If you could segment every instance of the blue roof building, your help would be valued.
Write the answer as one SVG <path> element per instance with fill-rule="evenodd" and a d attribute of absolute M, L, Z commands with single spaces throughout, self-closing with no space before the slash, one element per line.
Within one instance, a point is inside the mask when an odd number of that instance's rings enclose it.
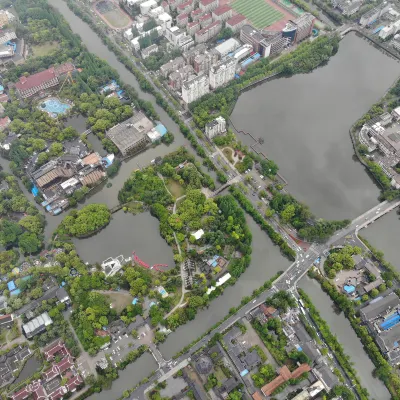
<path fill-rule="evenodd" d="M 14 281 L 9 281 L 7 284 L 8 289 L 10 292 L 16 289 L 16 285 L 15 285 Z"/>
<path fill-rule="evenodd" d="M 159 124 L 155 127 L 155 129 L 161 136 L 164 136 L 167 132 L 167 131 L 166 127 L 162 124 L 161 123 Z"/>

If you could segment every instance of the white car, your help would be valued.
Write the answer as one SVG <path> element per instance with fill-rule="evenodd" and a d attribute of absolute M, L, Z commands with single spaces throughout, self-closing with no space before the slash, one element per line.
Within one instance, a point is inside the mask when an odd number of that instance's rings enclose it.
<path fill-rule="evenodd" d="M 305 258 L 308 259 L 309 257 L 308 253 Z"/>

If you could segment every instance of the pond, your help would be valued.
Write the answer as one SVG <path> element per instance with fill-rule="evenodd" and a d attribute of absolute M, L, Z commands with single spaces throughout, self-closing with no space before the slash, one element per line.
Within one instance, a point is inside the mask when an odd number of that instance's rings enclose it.
<path fill-rule="evenodd" d="M 35 372 L 39 370 L 41 366 L 41 361 L 34 356 L 31 356 L 27 361 L 18 377 L 14 382 L 14 383 L 18 383 L 24 381 L 32 376 Z"/>
<path fill-rule="evenodd" d="M 90 238 L 74 240 L 77 252 L 84 262 L 88 262 L 91 264 L 100 263 L 109 257 L 116 257 L 122 254 L 127 258 L 131 256 L 134 250 L 138 257 L 150 265 L 159 264 L 167 264 L 172 268 L 174 265 L 173 254 L 172 250 L 164 239 L 159 235 L 159 223 L 157 219 L 151 216 L 149 212 L 145 212 L 134 216 L 121 210 L 113 214 L 110 224 L 100 232 Z"/>

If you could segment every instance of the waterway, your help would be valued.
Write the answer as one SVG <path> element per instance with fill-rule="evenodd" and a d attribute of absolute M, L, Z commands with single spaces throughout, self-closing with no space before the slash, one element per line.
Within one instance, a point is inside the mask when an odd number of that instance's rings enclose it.
<path fill-rule="evenodd" d="M 124 391 L 135 386 L 143 379 L 147 377 L 154 371 L 158 369 L 158 365 L 152 356 L 147 352 L 132 364 L 130 364 L 124 369 L 126 370 L 119 371 L 119 378 L 112 383 L 112 387 L 108 390 L 104 390 L 89 397 L 89 400 L 113 400 L 121 397 Z"/>
<path fill-rule="evenodd" d="M 393 265 L 400 273 L 400 263 L 399 254 L 398 239 L 400 236 L 400 224 L 399 217 L 395 212 L 391 212 L 375 221 L 373 224 L 369 224 L 368 228 L 363 229 L 359 232 L 360 236 L 365 237 L 370 243 L 373 246 L 377 249 L 384 252 L 385 259 Z"/>
<path fill-rule="evenodd" d="M 40 360 L 35 356 L 31 356 L 27 361 L 24 366 L 22 370 L 15 381 L 14 380 L 14 384 L 25 381 L 27 379 L 33 375 L 36 371 L 40 370 L 41 364 Z"/>
<path fill-rule="evenodd" d="M 360 163 L 355 160 L 349 132 L 350 126 L 367 111 L 373 103 L 377 102 L 399 75 L 399 64 L 376 49 L 368 42 L 352 34 L 348 34 L 340 43 L 338 53 L 324 66 L 309 74 L 296 75 L 286 79 L 278 79 L 261 85 L 241 95 L 236 105 L 231 118 L 237 129 L 250 133 L 256 138 L 264 138 L 264 144 L 259 146 L 264 153 L 276 161 L 282 174 L 289 182 L 288 190 L 299 200 L 310 206 L 311 211 L 319 217 L 332 219 L 353 218 L 375 205 L 378 201 L 379 190 Z M 254 143 L 250 136 L 240 135 L 240 139 L 249 146 Z"/>
<path fill-rule="evenodd" d="M 306 275 L 299 283 L 299 287 L 303 289 L 309 296 L 316 306 L 322 317 L 329 325 L 332 332 L 336 335 L 339 342 L 343 345 L 345 353 L 349 355 L 360 378 L 362 386 L 366 388 L 370 395 L 371 399 L 382 400 L 390 399 L 390 394 L 382 382 L 373 376 L 374 365 L 365 352 L 361 343 L 348 321 L 345 317 L 343 313 L 338 314 L 334 307 L 333 303 L 330 298 L 321 288 L 317 281 L 310 279 Z"/>
<path fill-rule="evenodd" d="M 258 288 L 266 281 L 279 271 L 283 271 L 289 267 L 289 261 L 282 257 L 278 247 L 274 246 L 267 236 L 251 218 L 247 216 L 247 222 L 252 233 L 252 260 L 250 266 L 240 277 L 234 286 L 229 287 L 225 290 L 223 295 L 212 301 L 210 308 L 199 312 L 194 320 L 187 324 L 179 328 L 172 334 L 167 339 L 164 343 L 160 345 L 160 349 L 167 360 L 180 351 L 183 347 L 187 345 L 197 338 L 228 314 L 230 308 L 238 306 L 242 298 L 251 294 L 253 290 Z"/>
<path fill-rule="evenodd" d="M 91 264 L 100 263 L 109 257 L 116 257 L 122 254 L 127 258 L 131 256 L 132 251 L 136 251 L 137 256 L 150 265 L 159 264 L 168 264 L 170 268 L 174 266 L 173 253 L 171 248 L 163 238 L 158 234 L 159 230 L 159 222 L 155 217 L 151 216 L 149 212 L 142 213 L 134 216 L 121 210 L 112 215 L 112 219 L 109 225 L 94 236 L 84 239 L 75 239 L 74 242 L 78 253 L 82 260 Z"/>

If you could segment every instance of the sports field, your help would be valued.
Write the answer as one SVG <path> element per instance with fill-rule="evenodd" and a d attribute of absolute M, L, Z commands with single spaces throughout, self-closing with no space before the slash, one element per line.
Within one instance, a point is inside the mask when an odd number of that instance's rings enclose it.
<path fill-rule="evenodd" d="M 279 11 L 270 5 L 264 0 L 234 0 L 231 5 L 234 10 L 239 13 L 245 16 L 251 23 L 254 27 L 260 29 L 265 28 L 284 18 L 284 14 Z"/>
<path fill-rule="evenodd" d="M 120 29 L 129 26 L 131 22 L 130 18 L 124 11 L 120 9 L 119 5 L 110 0 L 101 0 L 95 4 L 95 10 L 107 24 L 111 27 L 116 29 Z"/>

